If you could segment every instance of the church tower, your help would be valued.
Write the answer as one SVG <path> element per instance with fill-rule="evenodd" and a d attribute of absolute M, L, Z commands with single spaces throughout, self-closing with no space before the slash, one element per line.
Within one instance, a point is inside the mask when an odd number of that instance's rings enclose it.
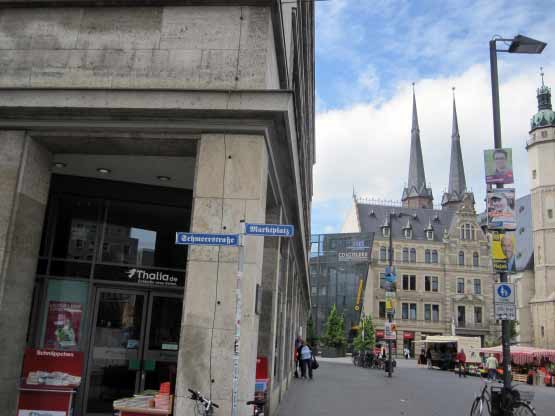
<path fill-rule="evenodd" d="M 542 72 L 542 85 L 537 91 L 538 111 L 531 119 L 530 137 L 527 146 L 531 193 L 534 258 L 534 276 L 535 296 L 530 302 L 533 326 L 534 344 L 539 347 L 555 347 L 555 325 L 554 321 L 555 313 L 555 113 L 552 109 L 550 88 L 545 86 Z"/>
<path fill-rule="evenodd" d="M 447 209 L 451 208 L 455 209 L 459 208 L 462 203 L 465 196 L 471 200 L 472 204 L 474 203 L 474 198 L 472 193 L 468 193 L 466 189 L 466 182 L 461 147 L 458 121 L 454 91 L 454 87 L 453 89 L 453 119 L 452 124 L 451 147 L 450 168 L 448 190 L 442 197 L 442 207 Z"/>
<path fill-rule="evenodd" d="M 403 189 L 402 201 L 403 207 L 414 208 L 433 208 L 433 199 L 432 190 L 426 187 L 426 183 L 422 153 L 416 103 L 413 83 L 413 111 L 412 118 L 411 141 L 410 157 L 407 187 Z"/>

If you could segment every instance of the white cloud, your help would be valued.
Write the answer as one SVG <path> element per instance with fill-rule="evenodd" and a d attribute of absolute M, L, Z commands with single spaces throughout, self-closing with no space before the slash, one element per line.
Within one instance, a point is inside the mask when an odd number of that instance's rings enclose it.
<path fill-rule="evenodd" d="M 407 180 L 411 122 L 411 97 L 410 81 L 401 83 L 392 98 L 379 104 L 360 104 L 347 109 L 329 111 L 316 115 L 316 152 L 314 206 L 351 198 L 353 185 L 359 195 L 392 200 L 400 200 L 403 187 Z M 478 209 L 482 209 L 484 193 L 482 150 L 493 147 L 492 119 L 489 65 L 474 65 L 459 76 L 446 78 L 425 79 L 415 84 L 425 168 L 427 181 L 431 182 L 436 204 L 440 203 L 443 192 L 448 182 L 452 111 L 451 87 L 455 85 L 462 149 L 468 187 L 474 191 Z M 513 148 L 517 195 L 522 196 L 529 193 L 526 142 L 528 138 L 529 120 L 537 108 L 535 93 L 539 80 L 535 68 L 528 66 L 515 75 L 503 78 L 500 90 L 503 146 Z M 555 80 L 555 73 L 547 64 L 546 80 Z M 344 219 L 338 218 L 338 224 Z"/>

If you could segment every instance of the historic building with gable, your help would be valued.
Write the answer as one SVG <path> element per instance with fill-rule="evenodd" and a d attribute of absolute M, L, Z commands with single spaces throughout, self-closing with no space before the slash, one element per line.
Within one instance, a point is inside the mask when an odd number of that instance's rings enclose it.
<path fill-rule="evenodd" d="M 413 92 L 413 108 L 408 182 L 402 193 L 402 205 L 396 206 L 373 203 L 354 196 L 353 209 L 345 221 L 342 232 L 374 232 L 374 237 L 371 252 L 371 259 L 364 297 L 363 312 L 373 316 L 376 328 L 381 328 L 386 320 L 385 293 L 385 268 L 389 259 L 389 239 L 391 234 L 393 249 L 393 262 L 397 276 L 395 321 L 397 325 L 397 352 L 407 345 L 413 353 L 418 353 L 420 348 L 415 341 L 422 340 L 428 335 L 450 335 L 479 336 L 484 341 L 497 341 L 500 335 L 500 327 L 495 321 L 493 311 L 493 285 L 495 276 L 492 269 L 487 237 L 480 227 L 474 205 L 474 195 L 467 190 L 461 147 L 455 99 L 453 99 L 453 115 L 449 185 L 442 198 L 440 210 L 433 207 L 433 191 L 426 182 L 417 111 L 416 100 Z"/>

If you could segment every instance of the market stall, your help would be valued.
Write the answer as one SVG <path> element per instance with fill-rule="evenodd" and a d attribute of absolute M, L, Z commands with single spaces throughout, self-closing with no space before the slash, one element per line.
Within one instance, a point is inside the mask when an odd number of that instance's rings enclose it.
<path fill-rule="evenodd" d="M 511 357 L 513 380 L 537 384 L 544 383 L 551 386 L 555 386 L 555 350 L 521 346 L 511 346 Z M 500 363 L 502 360 L 502 345 L 486 348 L 480 348 L 475 350 L 484 355 L 494 354 Z"/>
<path fill-rule="evenodd" d="M 415 342 L 425 353 L 430 351 L 432 359 L 432 365 L 443 370 L 450 370 L 454 368 L 457 353 L 464 349 L 467 360 L 467 369 L 477 367 L 480 362 L 480 358 L 478 352 L 472 352 L 481 346 L 481 339 L 477 337 L 450 336 L 436 335 L 438 336 L 427 336 L 425 340 Z"/>

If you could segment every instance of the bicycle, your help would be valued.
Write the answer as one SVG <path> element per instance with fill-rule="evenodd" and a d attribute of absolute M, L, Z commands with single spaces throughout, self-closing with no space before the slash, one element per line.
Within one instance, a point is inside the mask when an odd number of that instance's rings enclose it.
<path fill-rule="evenodd" d="M 214 413 L 214 408 L 220 408 L 217 404 L 203 397 L 200 392 L 196 392 L 191 389 L 187 389 L 191 394 L 190 399 L 196 402 L 195 405 L 195 415 L 202 416 L 212 416 Z"/>
<path fill-rule="evenodd" d="M 265 400 L 255 399 L 255 400 L 246 402 L 248 403 L 245 404 L 249 406 L 253 404 L 253 416 L 264 416 L 264 410 L 266 401 Z"/>
<path fill-rule="evenodd" d="M 470 416 L 480 416 L 496 414 L 506 416 L 536 416 L 536 413 L 531 404 L 534 394 L 533 392 L 521 391 L 517 390 L 516 386 L 511 386 L 510 390 L 502 387 L 496 389 L 491 387 L 492 393 L 488 392 L 488 386 L 490 382 L 486 381 L 482 390 L 480 396 L 476 397 L 471 407 Z"/>
<path fill-rule="evenodd" d="M 488 391 L 488 386 L 490 382 L 486 380 L 482 389 L 480 396 L 476 397 L 473 402 L 470 413 L 470 416 L 478 416 L 487 415 L 491 414 L 491 405 L 490 407 L 491 397 Z"/>

